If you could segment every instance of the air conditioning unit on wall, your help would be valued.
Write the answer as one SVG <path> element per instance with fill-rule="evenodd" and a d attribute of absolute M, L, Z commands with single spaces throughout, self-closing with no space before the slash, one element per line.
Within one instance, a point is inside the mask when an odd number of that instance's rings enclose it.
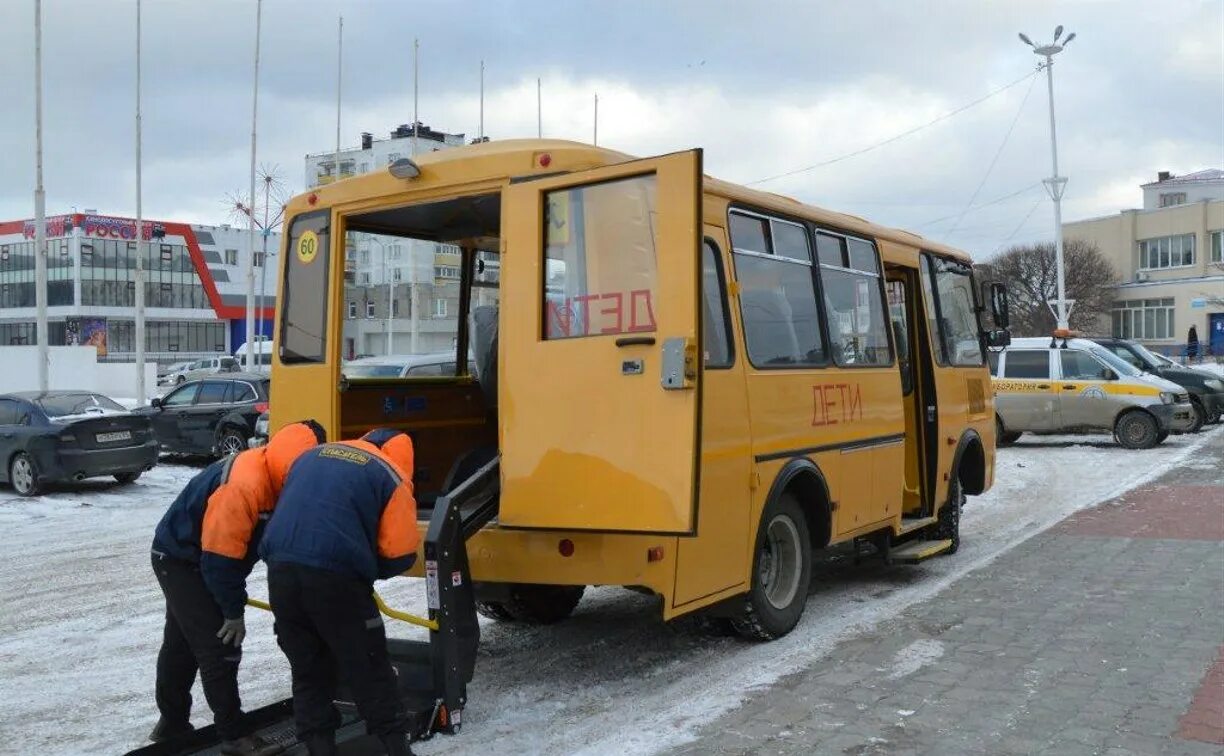
<path fill-rule="evenodd" d="M 1134 276 L 1134 280 L 1137 282 L 1144 282 L 1149 280 L 1149 274 L 1144 271 L 1137 271 Z"/>

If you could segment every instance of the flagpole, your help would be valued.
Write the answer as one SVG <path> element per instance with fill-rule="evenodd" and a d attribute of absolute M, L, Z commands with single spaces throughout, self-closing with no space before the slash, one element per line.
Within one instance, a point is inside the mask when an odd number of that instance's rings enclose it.
<path fill-rule="evenodd" d="M 419 120 L 418 100 L 419 86 L 419 44 L 418 40 L 414 38 L 414 55 L 413 59 L 414 89 L 413 93 L 414 105 L 414 118 L 412 142 L 412 156 L 414 159 L 418 152 Z"/>
<path fill-rule="evenodd" d="M 45 192 L 43 184 L 42 105 L 41 5 L 41 0 L 35 0 L 35 87 L 36 143 L 36 184 L 34 193 L 35 213 L 35 252 L 36 340 L 38 347 L 38 378 L 40 391 L 47 391 L 49 387 L 49 356 L 47 310 L 47 269 L 45 227 Z"/>
<path fill-rule="evenodd" d="M 338 27 L 337 83 L 336 130 L 335 162 L 336 180 L 340 179 L 341 126 L 342 79 L 343 21 L 343 17 L 340 15 Z"/>
<path fill-rule="evenodd" d="M 136 402 L 142 407 L 146 400 L 145 373 L 146 344 L 145 339 L 145 317 L 144 260 L 146 249 L 143 232 L 142 195 L 142 116 L 141 59 L 141 0 L 137 0 L 136 7 L 136 103 L 135 124 L 136 146 L 136 260 L 134 281 L 135 295 L 135 323 L 134 332 L 136 363 Z"/>
<path fill-rule="evenodd" d="M 253 206 L 255 195 L 258 97 L 258 85 L 262 6 L 262 0 L 256 0 L 256 35 L 255 42 L 253 95 L 250 162 L 250 189 L 248 202 L 249 240 L 246 270 L 247 278 L 246 309 L 246 340 L 247 368 L 253 371 L 255 364 L 255 354 L 254 313 L 255 309 L 254 292 L 254 263 L 256 219 Z"/>

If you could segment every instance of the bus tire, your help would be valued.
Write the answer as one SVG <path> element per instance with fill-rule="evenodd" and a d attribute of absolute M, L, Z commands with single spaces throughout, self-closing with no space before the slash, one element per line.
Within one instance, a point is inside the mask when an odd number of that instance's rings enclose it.
<path fill-rule="evenodd" d="M 482 616 L 501 621 L 514 621 L 535 625 L 555 624 L 569 617 L 580 602 L 586 586 L 527 584 L 514 584 L 509 587 L 509 596 L 503 600 L 477 602 L 477 610 Z"/>
<path fill-rule="evenodd" d="M 933 540 L 951 540 L 951 547 L 943 554 L 948 555 L 956 554 L 959 549 L 960 541 L 959 529 L 961 514 L 966 498 L 963 487 L 958 476 L 953 476 L 949 485 L 948 501 L 940 508 L 932 534 Z"/>
<path fill-rule="evenodd" d="M 1013 445 L 1021 436 L 1022 432 L 1010 432 L 1005 430 L 1001 418 L 996 417 L 996 447 L 1005 447 Z"/>
<path fill-rule="evenodd" d="M 793 494 L 787 491 L 766 506 L 757 535 L 752 568 L 751 588 L 743 600 L 743 606 L 738 615 L 731 618 L 732 625 L 738 634 L 747 639 L 761 641 L 776 639 L 790 632 L 797 624 L 805 608 L 811 579 L 812 560 L 810 535 L 806 518 L 801 507 Z"/>
<path fill-rule="evenodd" d="M 1133 409 L 1122 414 L 1115 424 L 1115 437 L 1120 446 L 1129 449 L 1149 449 L 1160 443 L 1160 436 L 1161 430 L 1155 418 L 1145 411 Z"/>

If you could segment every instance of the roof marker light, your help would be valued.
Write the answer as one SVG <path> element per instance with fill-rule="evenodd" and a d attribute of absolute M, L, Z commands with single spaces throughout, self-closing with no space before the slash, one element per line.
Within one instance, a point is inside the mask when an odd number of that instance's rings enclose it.
<path fill-rule="evenodd" d="M 414 179 L 420 176 L 420 169 L 410 158 L 400 158 L 392 163 L 389 167 L 391 175 L 400 179 Z"/>
<path fill-rule="evenodd" d="M 547 153 L 542 153 L 539 157 L 538 161 L 540 166 L 546 168 L 550 165 L 551 161 L 551 155 Z"/>

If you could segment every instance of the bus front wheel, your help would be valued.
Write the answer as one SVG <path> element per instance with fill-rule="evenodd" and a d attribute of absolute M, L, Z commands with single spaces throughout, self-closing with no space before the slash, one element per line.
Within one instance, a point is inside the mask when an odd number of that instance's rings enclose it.
<path fill-rule="evenodd" d="M 784 493 L 765 508 L 757 535 L 752 574 L 752 584 L 739 614 L 731 619 L 732 626 L 741 636 L 753 640 L 773 640 L 790 632 L 798 622 L 804 610 L 810 585 L 812 564 L 810 536 L 806 517 L 793 493 Z"/>

